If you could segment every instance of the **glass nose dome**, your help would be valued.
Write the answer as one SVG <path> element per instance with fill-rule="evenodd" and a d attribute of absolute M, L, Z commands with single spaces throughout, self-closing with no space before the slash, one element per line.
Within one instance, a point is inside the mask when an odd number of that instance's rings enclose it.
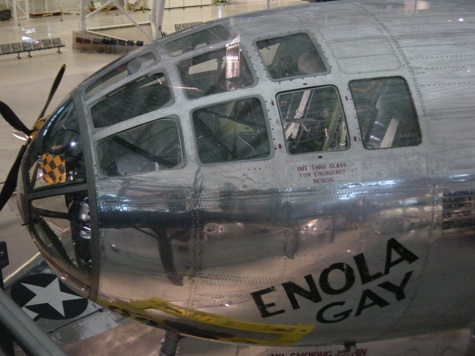
<path fill-rule="evenodd" d="M 77 112 L 72 98 L 67 98 L 47 121 L 36 135 L 30 145 L 22 163 L 22 169 L 19 185 L 19 203 L 22 214 L 37 245 L 50 264 L 59 274 L 76 282 L 78 292 L 87 296 L 90 285 L 90 273 L 92 266 L 92 256 L 90 250 L 91 230 L 90 226 L 89 201 L 86 185 L 86 174 L 82 142 L 77 117 Z"/>

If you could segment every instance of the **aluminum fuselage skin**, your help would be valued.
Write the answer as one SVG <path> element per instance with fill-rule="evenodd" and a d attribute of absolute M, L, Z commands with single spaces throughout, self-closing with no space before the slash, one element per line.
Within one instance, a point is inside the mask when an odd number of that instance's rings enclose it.
<path fill-rule="evenodd" d="M 55 185 L 35 190 L 24 187 L 19 195 L 25 221 L 31 222 L 35 201 L 46 201 L 79 190 L 87 192 L 89 206 L 91 267 L 85 272 L 69 264 L 42 239 L 37 227 L 30 226 L 33 237 L 55 271 L 85 296 L 142 321 L 187 335 L 233 342 L 302 346 L 378 340 L 472 326 L 475 305 L 475 261 L 474 257 L 475 237 L 475 77 L 475 6 L 466 2 L 427 2 L 432 6 L 422 10 L 403 2 L 344 1 L 298 6 L 219 20 L 168 36 L 119 59 L 111 68 L 149 51 L 161 59 L 144 71 L 165 73 L 173 95 L 170 104 L 149 113 L 105 127 L 93 127 L 91 109 L 102 97 L 142 74 L 130 76 L 89 96 L 85 91 L 110 69 L 104 68 L 76 88 L 70 95 L 75 105 L 83 146 L 87 180 L 79 185 Z M 200 162 L 192 118 L 195 110 L 244 98 L 257 98 L 263 108 L 272 151 L 264 158 L 214 164 Z M 418 145 L 380 149 L 365 148 L 349 82 L 391 76 L 405 79 L 417 114 L 422 140 Z M 348 146 L 346 150 L 288 154 L 276 96 L 285 92 L 328 86 L 338 90 L 348 132 Z M 109 136 L 172 115 L 179 123 L 183 162 L 172 169 L 112 177 L 103 176 L 99 168 L 98 146 Z M 247 87 L 192 99 L 186 97 L 176 63 L 235 42 L 251 67 L 253 84 Z M 329 71 L 323 74 L 295 76 L 278 80 L 271 79 L 255 45 L 259 40 L 294 33 L 306 33 L 319 47 Z M 233 35 L 229 40 L 172 57 L 163 44 L 217 25 L 224 27 Z M 23 167 L 23 182 L 29 169 Z"/>

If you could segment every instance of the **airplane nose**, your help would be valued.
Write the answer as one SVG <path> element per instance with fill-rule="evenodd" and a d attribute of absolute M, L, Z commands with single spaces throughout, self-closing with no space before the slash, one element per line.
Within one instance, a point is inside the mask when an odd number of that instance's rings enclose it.
<path fill-rule="evenodd" d="M 74 102 L 67 98 L 36 135 L 30 144 L 22 161 L 18 184 L 18 202 L 22 216 L 38 248 L 55 272 L 71 281 L 70 285 L 79 293 L 87 297 L 90 289 L 90 276 L 92 267 L 91 240 L 91 226 L 89 210 L 89 198 L 86 183 L 86 175 L 81 137 Z"/>

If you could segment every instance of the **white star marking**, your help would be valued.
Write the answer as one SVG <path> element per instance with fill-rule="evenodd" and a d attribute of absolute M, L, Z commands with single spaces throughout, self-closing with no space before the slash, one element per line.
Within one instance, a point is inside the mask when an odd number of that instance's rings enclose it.
<path fill-rule="evenodd" d="M 37 295 L 28 302 L 28 303 L 23 306 L 23 308 L 30 306 L 44 304 L 48 304 L 61 314 L 63 317 L 65 316 L 63 304 L 63 301 L 82 299 L 82 297 L 75 295 L 67 293 L 61 291 L 59 281 L 56 277 L 50 284 L 45 287 L 23 283 L 21 284 Z"/>

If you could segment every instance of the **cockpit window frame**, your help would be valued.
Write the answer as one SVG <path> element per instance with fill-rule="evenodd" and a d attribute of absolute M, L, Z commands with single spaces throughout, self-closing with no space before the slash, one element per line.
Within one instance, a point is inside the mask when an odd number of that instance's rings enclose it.
<path fill-rule="evenodd" d="M 103 168 L 101 164 L 102 161 L 100 155 L 100 146 L 115 136 L 118 136 L 125 133 L 130 132 L 139 128 L 156 123 L 161 121 L 168 120 L 174 121 L 177 129 L 177 133 L 181 151 L 181 161 L 173 167 L 165 169 L 168 171 L 172 171 L 179 170 L 186 166 L 186 151 L 182 125 L 179 117 L 175 115 L 165 115 L 165 116 L 156 118 L 152 120 L 129 127 L 119 131 L 116 131 L 96 141 L 94 145 L 94 154 L 97 164 L 97 179 L 101 180 L 108 179 L 118 179 L 159 172 L 159 170 L 154 170 L 132 173 L 125 175 L 108 175 L 103 172 Z"/>
<path fill-rule="evenodd" d="M 207 48 L 210 46 L 215 46 L 230 40 L 232 37 L 232 32 L 227 28 L 221 24 L 219 24 L 209 28 L 194 28 L 182 33 L 181 31 L 174 36 L 179 38 L 174 38 L 164 41 L 163 45 L 168 54 L 172 57 L 177 57 L 183 55 L 185 55 L 198 50 L 202 48 Z M 176 53 L 177 51 L 172 50 L 171 46 L 173 43 L 177 43 L 185 41 L 188 39 L 192 40 L 194 36 L 198 37 L 199 34 L 204 33 L 208 33 L 212 32 L 215 28 L 220 28 L 227 32 L 227 38 L 222 37 L 218 40 L 214 42 L 212 41 L 208 43 L 199 43 L 203 46 L 196 46 L 187 50 L 184 50 L 179 53 Z"/>
<path fill-rule="evenodd" d="M 85 86 L 84 91 L 84 96 L 88 99 L 94 98 L 96 96 L 113 89 L 115 87 L 120 86 L 122 82 L 133 79 L 134 77 L 142 75 L 144 71 L 160 63 L 161 57 L 158 53 L 150 48 L 137 52 L 132 55 L 127 55 L 113 62 L 98 72 L 87 81 L 92 81 Z M 146 66 L 138 68 L 132 73 L 128 74 L 123 71 L 118 72 L 118 74 L 123 73 L 127 74 L 117 80 L 113 81 L 108 85 L 96 90 L 96 87 L 101 86 L 98 82 L 111 75 L 116 70 L 121 67 L 128 67 L 133 61 L 148 55 L 153 55 L 155 58 L 152 63 Z"/>
<path fill-rule="evenodd" d="M 211 50 L 200 52 L 194 52 L 193 55 L 185 57 L 175 63 L 175 67 L 179 77 L 180 83 L 183 89 L 184 95 L 188 100 L 196 100 L 201 99 L 206 97 L 208 98 L 214 95 L 232 92 L 238 90 L 242 89 L 246 89 L 254 87 L 258 84 L 258 79 L 255 73 L 255 70 L 249 57 L 244 47 L 238 42 L 234 43 L 230 42 L 225 45 L 220 46 Z M 188 84 L 184 82 L 183 77 L 181 73 L 185 67 L 180 67 L 181 63 L 188 61 L 192 62 L 194 58 L 195 58 L 212 54 L 222 50 L 226 50 L 228 46 L 236 46 L 239 50 L 240 57 L 244 59 L 245 65 L 246 67 L 247 65 L 248 73 L 253 82 L 248 85 L 240 86 L 229 90 L 225 90 L 198 96 L 188 95 L 187 90 L 192 89 Z M 211 83 L 210 87 L 214 85 L 214 83 Z M 213 75 L 220 74 L 218 73 L 213 73 Z"/>
<path fill-rule="evenodd" d="M 29 146 L 24 159 L 25 164 L 29 168 L 25 168 L 25 188 L 27 192 L 33 192 L 50 191 L 64 187 L 75 186 L 87 184 L 87 172 L 84 148 L 86 143 L 81 132 L 79 118 L 80 112 L 77 108 L 77 102 L 69 94 L 61 103 L 36 134 Z M 69 125 L 65 126 L 65 120 L 69 120 Z"/>
<path fill-rule="evenodd" d="M 375 77 L 355 79 L 348 83 L 348 87 L 351 94 L 354 106 L 362 143 L 365 149 L 370 150 L 392 149 L 397 148 L 416 147 L 423 143 L 423 135 L 421 127 L 421 121 L 416 108 L 413 94 L 406 78 L 399 75 L 392 76 Z M 404 88 L 404 92 L 400 91 L 400 97 L 390 87 L 391 81 L 401 80 L 400 84 Z M 351 86 L 357 82 L 361 83 L 375 81 L 375 85 L 357 88 Z M 360 96 L 360 92 L 366 93 L 366 97 Z M 361 103 L 365 98 L 366 102 Z"/>
<path fill-rule="evenodd" d="M 274 82 L 280 82 L 286 80 L 290 80 L 298 78 L 308 77 L 321 76 L 327 75 L 331 73 L 331 68 L 325 55 L 320 45 L 316 40 L 315 36 L 311 32 L 303 30 L 304 31 L 299 31 L 287 33 L 281 33 L 270 36 L 259 38 L 253 41 L 253 45 L 266 72 L 268 79 Z M 273 76 L 265 62 L 265 60 L 262 55 L 258 43 L 262 41 L 275 40 L 282 38 L 303 34 L 307 36 L 308 40 L 310 41 L 314 48 L 326 71 L 318 71 L 306 74 L 303 73 L 295 75 L 280 77 L 277 78 Z M 302 53 L 301 56 L 306 53 Z"/>
<path fill-rule="evenodd" d="M 130 121 L 145 115 L 149 115 L 157 111 L 170 106 L 175 103 L 175 96 L 174 89 L 171 83 L 170 78 L 165 68 L 158 68 L 151 71 L 142 73 L 138 76 L 131 76 L 127 82 L 120 82 L 119 85 L 115 85 L 108 90 L 107 92 L 103 92 L 102 95 L 94 98 L 95 100 L 88 105 L 88 111 L 90 122 L 91 127 L 96 131 L 106 128 L 109 128 L 113 126 L 122 124 L 125 122 L 130 122 Z M 117 121 L 111 124 L 96 125 L 94 121 L 93 109 L 105 98 L 110 96 L 121 91 L 133 82 L 138 82 L 142 78 L 150 77 L 153 75 L 161 75 L 165 78 L 169 92 L 170 97 L 168 101 L 161 106 L 153 110 L 142 113 L 136 116 L 131 117 L 124 120 Z"/>
<path fill-rule="evenodd" d="M 192 124 L 193 142 L 194 140 L 196 160 L 200 165 L 206 166 L 210 166 L 226 164 L 239 164 L 245 162 L 257 162 L 272 159 L 275 153 L 273 142 L 272 131 L 267 110 L 266 101 L 259 95 L 248 95 L 225 101 L 220 101 L 194 108 L 190 113 L 190 120 Z M 197 130 L 194 123 L 194 114 L 201 110 L 217 106 L 229 104 L 235 102 L 243 101 L 250 99 L 254 99 L 258 100 L 262 109 L 263 121 L 265 124 L 266 133 L 269 151 L 266 157 L 232 160 L 224 160 L 213 162 L 203 162 L 200 156 L 200 152 L 198 146 Z"/>
<path fill-rule="evenodd" d="M 301 87 L 290 90 L 283 91 L 276 94 L 276 101 L 287 153 L 292 156 L 299 155 L 319 155 L 332 152 L 344 152 L 349 150 L 351 146 L 350 134 L 348 120 L 343 103 L 341 94 L 339 89 L 335 84 L 324 85 L 306 88 Z M 288 105 L 285 115 L 280 100 L 282 95 L 290 95 L 293 100 L 292 95 L 302 93 L 302 96 L 298 102 L 299 104 L 297 110 L 290 110 L 292 105 Z M 327 99 L 323 101 L 313 100 L 315 93 L 322 96 L 321 91 L 331 89 L 335 107 L 329 107 Z M 295 111 L 295 116 L 287 117 L 288 113 Z M 316 107 L 313 104 L 323 103 Z M 330 139 L 329 131 L 333 134 Z M 335 140 L 337 133 L 339 140 Z M 333 130 L 328 129 L 333 126 Z M 341 141 L 343 137 L 344 142 Z"/>

